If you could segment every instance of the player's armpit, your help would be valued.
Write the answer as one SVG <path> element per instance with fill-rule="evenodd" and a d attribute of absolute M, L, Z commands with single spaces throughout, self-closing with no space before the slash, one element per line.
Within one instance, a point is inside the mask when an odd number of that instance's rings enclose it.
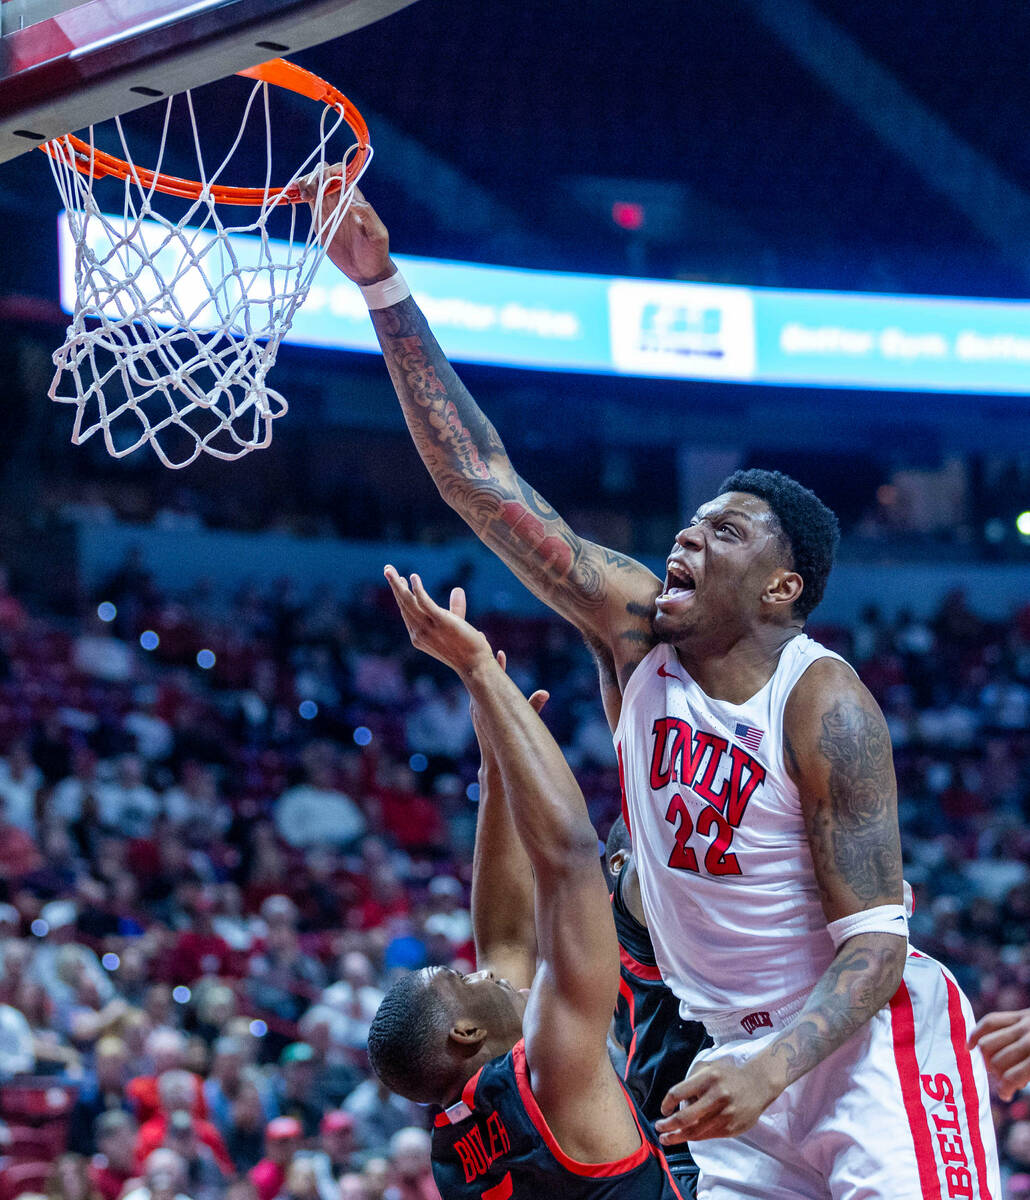
<path fill-rule="evenodd" d="M 558 513 L 515 472 L 499 434 L 453 371 L 413 298 L 372 313 L 372 318 L 412 438 L 441 495 L 535 595 L 582 630 L 611 647 L 620 668 L 639 660 L 652 644 L 651 615 L 660 584 L 652 572 L 634 560 L 578 537 Z M 558 433 L 554 444 L 560 452 Z"/>
<path fill-rule="evenodd" d="M 863 684 L 845 663 L 823 658 L 812 665 L 795 687 L 785 707 L 784 744 L 789 770 L 798 787 L 816 877 L 828 922 L 874 906 L 902 903 L 902 868 L 895 779 L 890 739 L 882 713 Z"/>

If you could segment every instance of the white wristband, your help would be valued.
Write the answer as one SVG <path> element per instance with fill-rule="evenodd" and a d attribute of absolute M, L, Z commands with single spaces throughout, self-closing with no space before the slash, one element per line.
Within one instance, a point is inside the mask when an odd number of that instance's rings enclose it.
<path fill-rule="evenodd" d="M 384 280 L 367 285 L 358 285 L 369 310 L 377 310 L 387 308 L 411 295 L 410 288 L 401 273 L 397 271 L 391 276 Z"/>
<path fill-rule="evenodd" d="M 846 916 L 828 924 L 827 929 L 837 950 L 843 942 L 861 933 L 879 932 L 894 934 L 908 939 L 908 922 L 904 907 L 900 905 L 882 905 Z"/>

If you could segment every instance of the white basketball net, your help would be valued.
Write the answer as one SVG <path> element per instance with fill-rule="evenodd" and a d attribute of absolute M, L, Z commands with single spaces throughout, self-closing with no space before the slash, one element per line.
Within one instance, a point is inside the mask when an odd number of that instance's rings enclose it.
<path fill-rule="evenodd" d="M 329 239 L 350 205 L 357 179 L 345 187 L 334 212 L 322 215 L 328 173 L 322 172 L 313 220 L 306 205 L 288 205 L 288 237 L 273 243 L 265 226 L 277 205 L 274 196 L 257 208 L 218 207 L 207 189 L 220 182 L 238 149 L 256 99 L 262 96 L 268 164 L 263 190 L 296 184 L 303 176 L 326 165 L 329 139 L 346 124 L 342 113 L 328 106 L 323 110 L 318 144 L 286 182 L 272 179 L 271 130 L 267 83 L 253 86 L 236 140 L 216 170 L 206 172 L 191 93 L 183 93 L 195 142 L 198 178 L 205 188 L 178 221 L 167 220 L 153 205 L 168 198 L 140 181 L 121 121 L 115 119 L 123 156 L 132 169 L 126 181 L 108 176 L 103 189 L 112 200 L 121 184 L 120 216 L 106 217 L 94 196 L 95 177 L 73 167 L 75 152 L 64 138 L 55 143 L 65 151 L 50 160 L 76 246 L 74 317 L 63 346 L 53 356 L 56 372 L 49 393 L 52 400 L 77 406 L 72 442 L 79 445 L 100 431 L 110 454 L 120 458 L 148 442 L 169 468 L 183 468 L 203 453 L 231 461 L 271 443 L 273 421 L 287 412 L 287 400 L 265 380 L 325 252 L 318 236 Z M 174 98 L 168 98 L 155 173 L 161 172 Z M 244 224 L 226 225 L 222 213 L 250 218 Z M 229 241 L 239 234 L 250 235 L 245 244 Z M 353 144 L 344 157 L 348 163 L 359 148 Z M 83 140 L 94 146 L 92 126 Z"/>

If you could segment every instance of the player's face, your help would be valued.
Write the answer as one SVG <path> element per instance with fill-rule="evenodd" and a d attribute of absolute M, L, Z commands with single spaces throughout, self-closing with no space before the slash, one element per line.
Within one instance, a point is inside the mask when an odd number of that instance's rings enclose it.
<path fill-rule="evenodd" d="M 726 493 L 701 506 L 687 526 L 678 534 L 667 562 L 667 571 L 662 593 L 656 598 L 655 630 L 661 641 L 676 643 L 716 634 L 724 636 L 745 632 L 772 571 L 786 564 L 777 521 L 765 501 L 746 493 Z"/>
<path fill-rule="evenodd" d="M 498 977 L 488 970 L 465 974 L 449 968 L 429 968 L 431 986 L 441 989 L 457 1013 L 473 1019 L 486 1030 L 490 1038 L 513 1046 L 522 1035 L 522 1023 L 528 997 L 528 991 L 516 989 L 508 980 Z"/>

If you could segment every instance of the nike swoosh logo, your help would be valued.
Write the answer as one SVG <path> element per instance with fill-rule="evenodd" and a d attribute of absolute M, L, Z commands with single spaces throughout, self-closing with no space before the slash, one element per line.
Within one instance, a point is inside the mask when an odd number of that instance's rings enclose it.
<path fill-rule="evenodd" d="M 659 677 L 666 678 L 675 679 L 681 682 L 685 682 L 682 678 L 665 670 L 664 665 L 660 665 L 657 669 L 657 673 Z"/>

